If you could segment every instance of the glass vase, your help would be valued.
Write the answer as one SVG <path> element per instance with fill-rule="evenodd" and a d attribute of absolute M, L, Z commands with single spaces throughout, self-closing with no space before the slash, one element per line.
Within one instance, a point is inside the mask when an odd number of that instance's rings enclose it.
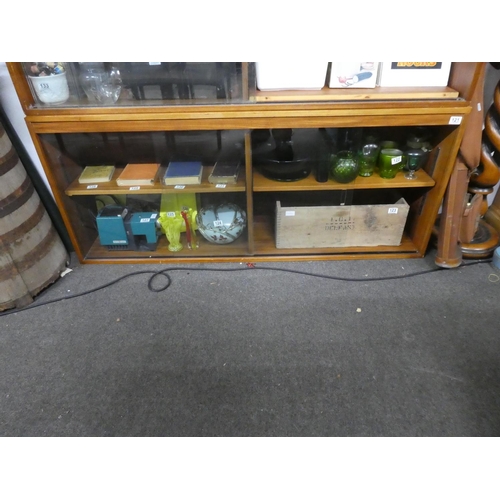
<path fill-rule="evenodd" d="M 359 170 L 359 164 L 355 155 L 352 151 L 341 151 L 332 157 L 333 159 L 330 172 L 333 179 L 340 183 L 348 183 L 353 181 L 358 176 Z"/>
<path fill-rule="evenodd" d="M 116 103 L 120 95 L 122 87 L 122 82 L 118 68 L 107 67 L 102 63 L 95 65 L 88 63 L 82 63 L 80 67 L 79 82 L 88 99 L 89 103 L 100 105 L 112 105 Z"/>

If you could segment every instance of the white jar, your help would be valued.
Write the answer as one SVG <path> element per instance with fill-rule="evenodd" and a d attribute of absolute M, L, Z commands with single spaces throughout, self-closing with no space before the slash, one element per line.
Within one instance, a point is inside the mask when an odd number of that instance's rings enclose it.
<path fill-rule="evenodd" d="M 32 87 L 40 101 L 45 104 L 61 104 L 67 101 L 69 97 L 69 89 L 66 74 L 65 72 L 56 75 L 42 76 L 28 76 L 31 82 Z"/>

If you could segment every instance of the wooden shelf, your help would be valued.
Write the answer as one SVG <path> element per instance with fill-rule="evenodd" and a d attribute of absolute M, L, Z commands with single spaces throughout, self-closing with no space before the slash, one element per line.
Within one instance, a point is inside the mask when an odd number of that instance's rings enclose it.
<path fill-rule="evenodd" d="M 421 256 L 412 240 L 405 233 L 402 238 L 401 245 L 397 246 L 353 247 L 311 248 L 289 249 L 276 248 L 274 224 L 272 217 L 264 216 L 255 217 L 254 225 L 255 255 L 273 257 L 271 256 L 284 255 L 295 256 L 304 255 L 310 260 L 312 256 L 320 254 L 330 254 L 332 258 L 345 258 L 349 255 L 360 258 L 372 254 L 378 254 L 380 258 L 387 257 L 388 254 L 397 254 L 400 258 L 403 254 L 408 257 L 417 257 Z M 370 255 L 370 258 L 376 258 L 376 256 Z"/>
<path fill-rule="evenodd" d="M 248 240 L 246 231 L 237 241 L 227 245 L 218 245 L 208 242 L 197 232 L 200 245 L 198 249 L 191 250 L 187 248 L 185 234 L 181 235 L 181 241 L 185 248 L 179 252 L 169 252 L 168 247 L 168 242 L 163 234 L 159 239 L 157 249 L 153 251 L 110 250 L 100 245 L 98 237 L 85 257 L 84 263 L 112 263 L 118 261 L 122 263 L 132 262 L 139 263 L 153 262 L 166 263 L 185 262 L 195 260 L 200 262 L 247 261 L 271 261 L 277 258 L 294 260 L 337 259 L 360 258 L 415 257 L 421 257 L 416 247 L 407 235 L 403 235 L 401 246 L 353 247 L 290 249 L 276 249 L 273 217 L 260 216 L 255 218 L 253 226 L 255 250 L 251 255 L 248 249 Z"/>
<path fill-rule="evenodd" d="M 365 189 L 411 188 L 432 187 L 435 185 L 435 181 L 424 171 L 420 170 L 416 172 L 416 179 L 412 180 L 405 179 L 404 172 L 399 172 L 394 179 L 383 179 L 379 175 L 375 174 L 369 177 L 362 177 L 358 176 L 354 181 L 346 184 L 339 183 L 333 180 L 329 180 L 324 183 L 317 182 L 313 171 L 307 178 L 296 181 L 288 182 L 274 181 L 269 179 L 264 176 L 256 169 L 253 170 L 253 188 L 255 192 L 294 191 L 315 191 Z"/>
<path fill-rule="evenodd" d="M 123 169 L 117 167 L 111 181 L 107 182 L 90 185 L 95 187 L 90 188 L 85 184 L 80 184 L 77 179 L 71 183 L 69 187 L 65 190 L 66 195 L 70 196 L 81 195 L 101 195 L 106 194 L 110 195 L 131 194 L 131 192 L 138 194 L 154 194 L 186 192 L 190 193 L 194 192 L 198 193 L 227 192 L 245 192 L 245 185 L 244 176 L 241 172 L 237 184 L 227 184 L 222 188 L 208 182 L 208 177 L 213 167 L 209 166 L 203 168 L 202 183 L 198 185 L 186 185 L 181 191 L 174 186 L 166 186 L 159 182 L 166 167 L 160 167 L 160 173 L 157 180 L 153 186 L 140 186 L 139 189 L 131 189 L 131 186 L 118 186 L 115 181 Z"/>
<path fill-rule="evenodd" d="M 241 255 L 248 255 L 248 239 L 246 230 L 236 241 L 226 245 L 220 245 L 209 242 L 197 231 L 196 233 L 199 243 L 199 248 L 192 250 L 188 248 L 185 233 L 181 234 L 181 242 L 185 248 L 178 252 L 171 252 L 168 248 L 168 241 L 164 234 L 159 237 L 156 251 L 110 250 L 100 244 L 98 237 L 85 257 L 85 262 L 89 263 L 93 261 L 97 261 L 107 263 L 118 260 L 121 262 L 127 261 L 144 262 L 150 262 L 182 260 L 199 260 L 222 261 L 226 257 L 237 257 Z"/>
<path fill-rule="evenodd" d="M 387 100 L 391 101 L 404 100 L 444 100 L 455 99 L 459 96 L 459 92 L 449 87 L 379 87 L 367 89 L 351 88 L 336 88 L 332 89 L 325 87 L 320 90 L 295 90 L 255 91 L 252 97 L 255 102 L 300 102 L 323 101 L 374 101 Z"/>

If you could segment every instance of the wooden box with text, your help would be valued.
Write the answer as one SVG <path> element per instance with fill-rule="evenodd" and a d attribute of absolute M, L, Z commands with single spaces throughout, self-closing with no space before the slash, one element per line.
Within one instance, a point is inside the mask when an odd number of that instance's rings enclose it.
<path fill-rule="evenodd" d="M 311 248 L 379 246 L 400 246 L 404 229 L 410 207 L 402 197 L 396 202 L 392 204 L 368 205 L 323 206 L 282 206 L 280 201 L 276 202 L 275 226 L 276 232 L 276 248 Z"/>

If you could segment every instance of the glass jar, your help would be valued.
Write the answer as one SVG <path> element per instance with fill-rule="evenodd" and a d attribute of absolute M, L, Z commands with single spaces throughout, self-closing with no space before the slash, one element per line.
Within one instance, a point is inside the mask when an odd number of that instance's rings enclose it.
<path fill-rule="evenodd" d="M 119 70 L 113 66 L 109 67 L 103 63 L 80 63 L 80 67 L 79 82 L 91 104 L 108 105 L 115 104 L 120 95 L 122 87 L 122 81 L 120 75 Z"/>
<path fill-rule="evenodd" d="M 432 147 L 430 141 L 430 133 L 426 127 L 416 127 L 412 133 L 408 137 L 406 143 L 406 147 L 409 149 L 421 149 L 425 152 L 431 151 Z"/>
<path fill-rule="evenodd" d="M 353 181 L 358 176 L 359 170 L 359 164 L 355 155 L 352 151 L 340 151 L 335 156 L 334 154 L 330 172 L 333 179 L 340 183 L 348 183 Z"/>
<path fill-rule="evenodd" d="M 380 150 L 378 145 L 374 143 L 368 143 L 364 144 L 358 154 L 359 168 L 359 176 L 366 177 L 373 175 L 376 167 L 379 153 Z"/>

